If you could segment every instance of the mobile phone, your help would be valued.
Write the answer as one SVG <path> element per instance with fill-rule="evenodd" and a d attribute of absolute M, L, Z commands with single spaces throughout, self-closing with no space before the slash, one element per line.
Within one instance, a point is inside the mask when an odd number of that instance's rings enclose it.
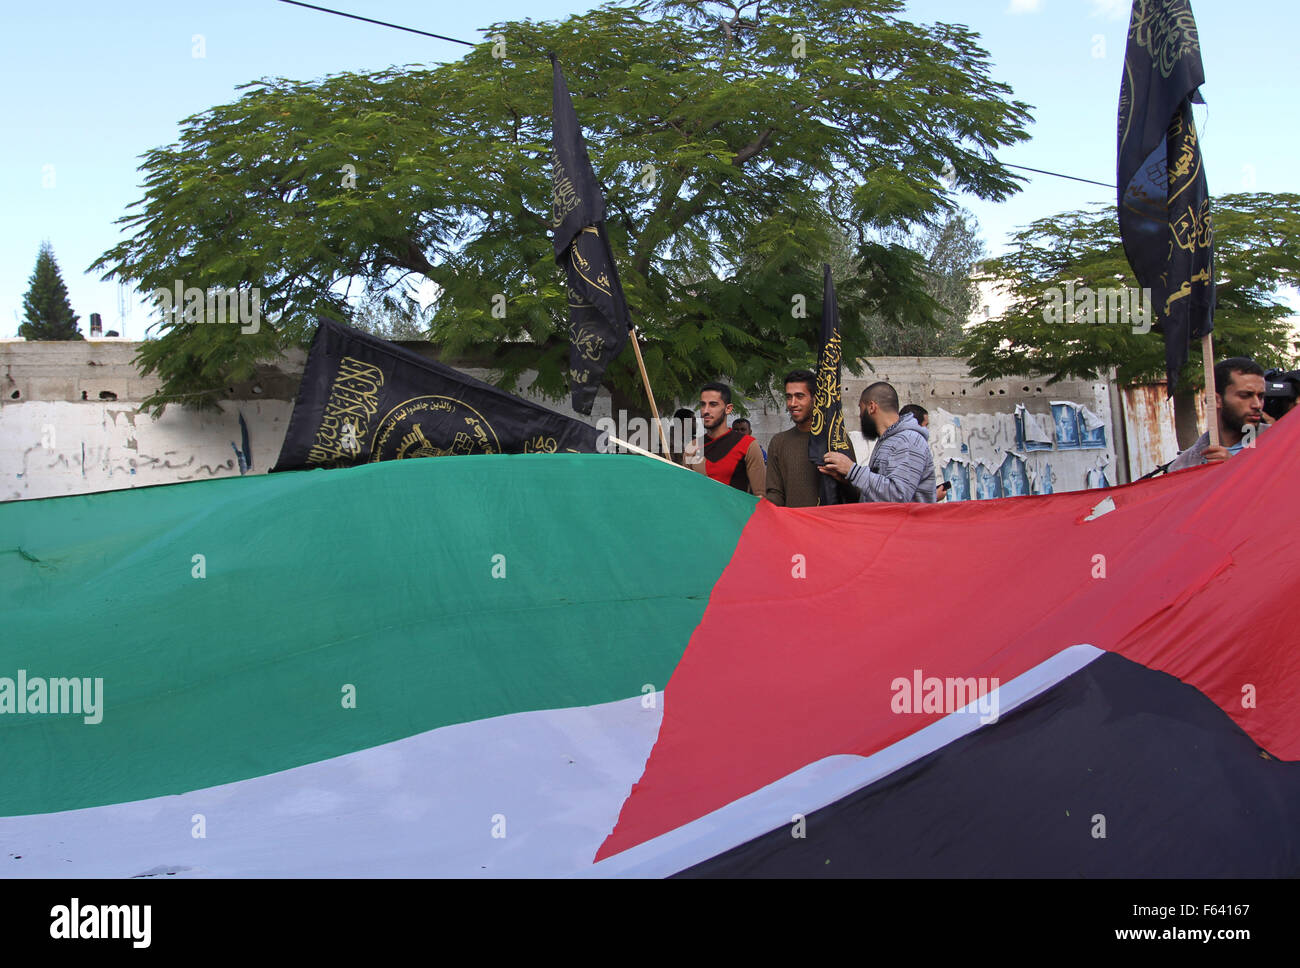
<path fill-rule="evenodd" d="M 938 488 L 945 490 L 945 491 L 951 489 L 952 485 L 951 482 L 944 481 L 938 484 Z"/>

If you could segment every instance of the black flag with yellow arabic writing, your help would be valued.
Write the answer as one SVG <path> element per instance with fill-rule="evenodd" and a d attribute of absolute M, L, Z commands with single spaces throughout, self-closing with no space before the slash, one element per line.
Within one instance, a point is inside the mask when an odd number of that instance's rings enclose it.
<path fill-rule="evenodd" d="M 824 264 L 824 285 L 819 353 L 809 449 L 809 458 L 820 467 L 824 455 L 833 450 L 854 459 L 854 451 L 844 426 L 842 407 L 841 359 L 842 355 L 838 307 L 829 264 Z M 851 503 L 855 498 L 852 486 L 838 481 L 828 475 L 819 474 L 820 505 Z"/>
<path fill-rule="evenodd" d="M 589 415 L 605 369 L 625 346 L 630 326 L 628 313 L 605 228 L 605 206 L 560 66 L 553 56 L 553 149 L 552 153 L 553 207 L 551 223 L 556 260 L 566 268 L 571 339 L 569 377 L 574 410 Z"/>
<path fill-rule="evenodd" d="M 505 391 L 390 342 L 322 317 L 312 344 L 281 452 L 273 471 L 342 467 L 384 460 L 482 454 L 593 452 L 601 450 L 597 428 Z"/>
<path fill-rule="evenodd" d="M 1155 326 L 1164 335 L 1169 395 L 1189 355 L 1189 341 L 1212 332 L 1215 295 L 1213 272 L 1213 230 L 1206 177 L 1190 104 L 1203 102 L 1198 89 L 1205 82 L 1199 39 L 1189 0 L 1133 0 L 1119 104 L 1117 176 L 1119 225 L 1125 253 L 1141 287 L 1150 290 Z"/>

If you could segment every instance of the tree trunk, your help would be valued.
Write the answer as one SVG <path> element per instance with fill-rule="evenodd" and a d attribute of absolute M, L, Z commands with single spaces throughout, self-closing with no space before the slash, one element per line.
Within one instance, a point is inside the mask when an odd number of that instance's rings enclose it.
<path fill-rule="evenodd" d="M 1196 404 L 1196 396 L 1203 391 L 1184 387 L 1176 392 L 1174 398 L 1174 415 L 1176 435 L 1180 452 L 1187 449 L 1200 437 L 1202 430 L 1198 423 Z"/>

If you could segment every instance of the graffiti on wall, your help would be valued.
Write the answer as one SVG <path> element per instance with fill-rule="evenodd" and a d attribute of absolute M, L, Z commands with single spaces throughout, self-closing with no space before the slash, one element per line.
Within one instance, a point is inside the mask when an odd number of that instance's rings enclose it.
<path fill-rule="evenodd" d="M 159 419 L 133 408 L 107 402 L 31 401 L 0 407 L 0 500 L 17 500 L 239 475 L 268 468 L 278 452 L 292 405 L 289 401 L 270 400 L 244 404 L 224 403 L 220 412 L 195 413 L 172 407 Z"/>

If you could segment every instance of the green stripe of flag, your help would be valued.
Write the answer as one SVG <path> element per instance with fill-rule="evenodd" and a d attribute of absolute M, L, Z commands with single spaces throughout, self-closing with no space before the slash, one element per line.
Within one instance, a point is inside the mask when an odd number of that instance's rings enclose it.
<path fill-rule="evenodd" d="M 332 471 L 294 472 L 0 505 L 0 596 L 5 614 L 0 676 L 103 678 L 103 719 L 93 726 L 74 715 L 0 713 L 0 816 L 48 812 L 183 792 L 291 768 L 446 725 L 522 711 L 603 703 L 665 686 L 756 501 L 695 474 L 642 459 L 609 455 L 531 455 L 400 461 Z M 355 688 L 355 709 L 343 706 L 348 686 Z"/>

